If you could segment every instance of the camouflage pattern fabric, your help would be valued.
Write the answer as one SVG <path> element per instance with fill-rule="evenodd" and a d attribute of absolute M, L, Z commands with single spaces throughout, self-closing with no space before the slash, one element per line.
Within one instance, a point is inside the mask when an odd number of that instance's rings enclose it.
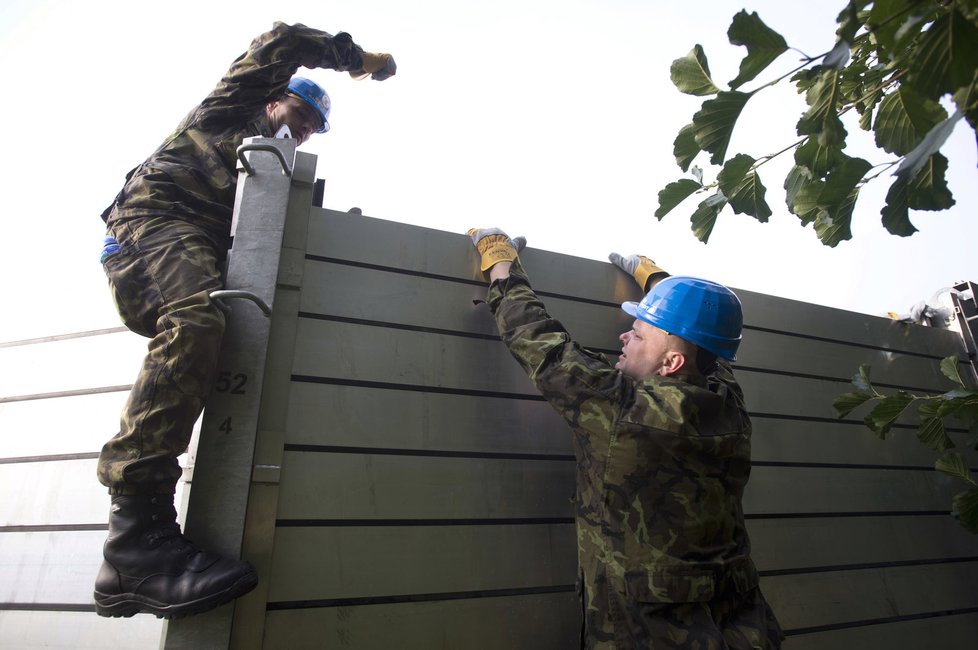
<path fill-rule="evenodd" d="M 333 35 L 298 24 L 276 23 L 270 31 L 256 38 L 245 53 L 237 58 L 215 89 L 178 126 L 146 161 L 130 172 L 120 193 L 102 216 L 122 249 L 104 260 L 104 268 L 119 312 L 128 328 L 152 340 L 121 420 L 120 433 L 103 447 L 98 466 L 99 479 L 114 494 L 172 493 L 181 472 L 176 458 L 187 449 L 192 429 L 214 378 L 224 327 L 224 314 L 206 296 L 223 285 L 217 264 L 227 255 L 236 185 L 236 149 L 247 136 L 273 136 L 265 109 L 267 103 L 282 97 L 294 72 L 301 66 L 349 71 L 362 68 L 362 50 L 346 32 Z"/>
<path fill-rule="evenodd" d="M 782 631 L 759 589 L 742 510 L 742 495 L 750 473 L 750 423 L 741 392 L 728 363 L 722 362 L 710 377 L 634 380 L 620 373 L 606 357 L 586 350 L 572 340 L 562 325 L 548 315 L 517 261 L 508 279 L 491 284 L 487 301 L 494 314 L 503 341 L 542 394 L 572 427 L 577 466 L 576 517 L 584 626 L 582 647 L 603 649 L 658 648 L 780 648 Z"/>
<path fill-rule="evenodd" d="M 131 172 L 123 189 L 103 216 L 108 222 L 150 216 L 167 216 L 196 223 L 207 233 L 219 251 L 226 251 L 236 186 L 236 151 L 245 137 L 273 135 L 265 110 L 266 104 L 283 96 L 291 78 L 300 66 L 348 71 L 362 68 L 362 50 L 346 32 L 334 35 L 300 25 L 276 24 L 272 30 L 256 38 L 248 50 L 236 60 L 218 85 L 199 106 L 192 110 L 149 158 Z"/>
<path fill-rule="evenodd" d="M 151 338 L 149 350 L 133 386 L 120 422 L 120 433 L 104 445 L 98 463 L 98 478 L 114 495 L 173 493 L 182 472 L 176 458 L 187 449 L 194 424 L 201 412 L 216 372 L 225 323 L 224 314 L 207 296 L 222 286 L 216 253 L 207 236 L 193 224 L 160 216 L 114 222 L 108 231 L 120 243 L 120 249 L 102 262 L 114 299 L 123 321 L 132 331 Z"/>

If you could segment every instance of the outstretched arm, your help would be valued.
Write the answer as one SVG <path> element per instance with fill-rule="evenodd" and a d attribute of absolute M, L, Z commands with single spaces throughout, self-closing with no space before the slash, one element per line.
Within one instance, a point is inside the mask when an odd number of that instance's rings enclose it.
<path fill-rule="evenodd" d="M 285 91 L 290 79 L 300 66 L 311 68 L 325 68 L 348 72 L 357 79 L 371 74 L 375 79 L 383 80 L 396 73 L 396 65 L 390 55 L 365 52 L 348 33 L 340 32 L 335 35 L 300 24 L 289 25 L 278 21 L 272 29 L 255 38 L 248 50 L 236 59 L 221 81 L 205 102 L 205 106 L 217 107 L 261 106 L 280 97 Z"/>

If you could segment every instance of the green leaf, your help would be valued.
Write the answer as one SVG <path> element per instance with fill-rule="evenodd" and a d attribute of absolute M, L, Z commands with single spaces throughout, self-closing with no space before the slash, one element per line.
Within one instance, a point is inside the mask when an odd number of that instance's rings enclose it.
<path fill-rule="evenodd" d="M 978 28 L 953 5 L 951 9 L 934 21 L 923 35 L 914 51 L 914 56 L 908 60 L 910 72 L 907 81 L 924 96 L 936 100 L 945 94 L 953 93 L 970 82 L 975 72 L 975 63 L 978 59 Z"/>
<path fill-rule="evenodd" d="M 843 159 L 842 149 L 840 145 L 821 146 L 817 138 L 809 137 L 795 151 L 795 161 L 797 165 L 802 165 L 808 168 L 815 177 L 822 178 Z"/>
<path fill-rule="evenodd" d="M 909 187 L 907 182 L 900 178 L 896 178 L 888 191 L 886 198 L 886 203 L 881 211 L 882 223 L 891 234 L 901 236 L 909 236 L 918 231 L 909 220 Z"/>
<path fill-rule="evenodd" d="M 745 213 L 762 222 L 766 222 L 772 213 L 764 198 L 766 190 L 752 166 L 756 162 L 754 158 L 745 154 L 739 154 L 726 162 L 723 168 L 719 173 L 717 179 L 720 190 L 724 194 L 735 213 Z"/>
<path fill-rule="evenodd" d="M 726 198 L 719 192 L 701 202 L 691 218 L 692 230 L 697 239 L 705 243 L 707 243 L 714 227 L 718 214 L 726 204 Z"/>
<path fill-rule="evenodd" d="M 934 153 L 921 169 L 909 186 L 908 204 L 910 209 L 934 211 L 947 209 L 953 206 L 955 201 L 948 187 L 945 176 L 949 161 L 941 153 Z"/>
<path fill-rule="evenodd" d="M 953 505 L 952 514 L 964 528 L 973 533 L 978 533 L 978 487 L 973 489 L 959 493 L 953 499 Z"/>
<path fill-rule="evenodd" d="M 816 220 L 823 210 L 819 205 L 818 200 L 824 186 L 824 182 L 816 179 L 803 181 L 794 193 L 793 201 L 788 204 L 789 210 L 798 217 L 804 226 Z"/>
<path fill-rule="evenodd" d="M 765 200 L 766 189 L 755 169 L 746 175 L 728 198 L 729 202 L 735 213 L 745 213 L 763 223 L 768 221 L 769 217 L 773 214 L 771 209 Z"/>
<path fill-rule="evenodd" d="M 954 477 L 973 484 L 974 482 L 970 476 L 970 471 L 967 462 L 961 453 L 950 451 L 935 462 L 935 469 L 950 476 Z"/>
<path fill-rule="evenodd" d="M 719 165 L 723 162 L 733 129 L 740 114 L 751 95 L 735 91 L 719 93 L 716 98 L 704 102 L 700 110 L 693 116 L 693 123 L 695 127 L 695 140 L 698 146 L 703 150 L 713 154 L 710 159 L 711 163 Z"/>
<path fill-rule="evenodd" d="M 684 93 L 698 96 L 711 95 L 720 92 L 711 79 L 708 62 L 704 51 L 701 45 L 697 44 L 685 57 L 673 61 L 670 68 L 670 78 L 679 91 Z"/>
<path fill-rule="evenodd" d="M 740 10 L 734 17 L 728 32 L 729 41 L 735 45 L 743 45 L 747 47 L 748 53 L 741 62 L 738 76 L 730 82 L 730 88 L 734 89 L 753 79 L 789 48 L 781 35 L 768 27 L 759 17 L 756 12 L 749 14 L 744 10 Z"/>
<path fill-rule="evenodd" d="M 658 193 L 659 207 L 653 215 L 660 220 L 669 212 L 696 191 L 702 188 L 702 185 L 691 179 L 683 179 L 670 183 Z"/>
<path fill-rule="evenodd" d="M 691 123 L 683 127 L 679 132 L 674 142 L 673 154 L 679 167 L 685 172 L 689 170 L 689 166 L 701 150 L 695 140 L 695 125 Z"/>
<path fill-rule="evenodd" d="M 835 409 L 839 418 L 843 418 L 856 408 L 875 397 L 871 394 L 862 392 L 845 393 L 838 396 L 832 404 Z"/>
<path fill-rule="evenodd" d="M 949 356 L 942 359 L 939 366 L 941 372 L 953 382 L 964 389 L 965 385 L 960 373 L 959 360 L 956 356 Z"/>
<path fill-rule="evenodd" d="M 812 181 L 812 172 L 807 166 L 800 164 L 796 164 L 790 170 L 785 179 L 784 188 L 786 192 L 786 203 L 789 208 L 794 204 L 798 193 L 806 184 Z"/>
<path fill-rule="evenodd" d="M 839 85 L 840 72 L 833 70 L 825 70 L 818 77 L 816 81 L 806 92 L 806 100 L 810 109 L 802 116 L 797 125 L 797 134 L 802 135 L 815 135 L 823 146 L 841 145 L 845 142 L 846 132 L 838 115 L 841 103 L 843 99 Z"/>
<path fill-rule="evenodd" d="M 824 188 L 819 197 L 819 205 L 831 213 L 835 212 L 839 206 L 851 198 L 852 192 L 863 178 L 866 172 L 870 170 L 872 166 L 868 161 L 860 158 L 853 158 L 845 156 L 842 160 L 827 176 Z"/>
<path fill-rule="evenodd" d="M 740 184 L 744 177 L 750 170 L 756 161 L 753 157 L 745 154 L 737 154 L 726 162 L 717 177 L 718 185 L 720 189 L 728 199 L 736 186 Z"/>
<path fill-rule="evenodd" d="M 936 451 L 943 451 L 954 446 L 954 442 L 947 434 L 947 430 L 944 425 L 944 405 L 937 400 L 932 402 L 925 402 L 917 409 L 917 413 L 920 417 L 920 425 L 917 429 L 917 437 L 927 448 Z"/>
<path fill-rule="evenodd" d="M 963 117 L 963 113 L 956 111 L 952 116 L 933 127 L 915 148 L 906 155 L 894 174 L 900 178 L 910 179 L 914 177 L 927 161 L 929 157 L 938 152 L 940 148 L 952 133 L 957 121 Z"/>
<path fill-rule="evenodd" d="M 883 398 L 864 419 L 865 424 L 881 436 L 885 436 L 895 421 L 915 398 L 905 391 L 898 391 L 896 394 Z"/>
<path fill-rule="evenodd" d="M 886 51 L 893 51 L 895 47 L 895 34 L 902 23 L 894 17 L 906 10 L 906 0 L 875 0 L 869 15 L 866 20 L 867 26 L 872 26 L 872 33 L 879 47 Z"/>
<path fill-rule="evenodd" d="M 877 146 L 890 153 L 901 155 L 907 154 L 922 141 L 926 134 L 948 116 L 945 109 L 936 101 L 925 98 L 908 86 L 904 85 L 886 96 L 880 105 L 875 122 L 875 137 Z"/>
<path fill-rule="evenodd" d="M 839 242 L 852 239 L 851 226 L 851 220 L 855 204 L 859 193 L 858 189 L 853 189 L 847 197 L 839 204 L 835 206 L 830 212 L 824 209 L 818 212 L 814 224 L 815 231 L 820 241 L 826 246 L 835 247 Z"/>
<path fill-rule="evenodd" d="M 838 15 L 837 19 L 838 27 L 837 34 L 841 40 L 852 42 L 857 32 L 863 23 L 859 18 L 857 7 L 855 2 L 850 1 L 842 12 Z"/>
<path fill-rule="evenodd" d="M 827 176 L 825 182 L 813 181 L 805 182 L 803 177 L 793 169 L 786 180 L 789 200 L 789 209 L 799 217 L 804 225 L 814 221 L 816 233 L 823 244 L 833 247 L 843 240 L 851 239 L 851 220 L 855 204 L 859 193 L 858 186 L 864 175 L 871 167 L 870 163 L 860 158 L 850 158 L 840 153 L 840 161 Z"/>
<path fill-rule="evenodd" d="M 961 88 L 953 94 L 953 100 L 958 110 L 963 112 L 968 123 L 974 130 L 978 131 L 978 103 L 974 102 L 976 89 L 978 91 L 978 66 L 976 66 L 975 75 L 972 80 L 968 85 Z"/>

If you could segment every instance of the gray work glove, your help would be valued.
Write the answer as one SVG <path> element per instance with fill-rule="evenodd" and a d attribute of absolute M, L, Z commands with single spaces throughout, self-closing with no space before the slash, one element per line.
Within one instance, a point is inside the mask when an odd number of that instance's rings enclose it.
<path fill-rule="evenodd" d="M 663 278 L 669 275 L 666 271 L 656 265 L 650 258 L 635 254 L 625 257 L 617 253 L 613 252 L 609 255 L 609 260 L 615 265 L 633 277 L 643 291 L 649 291 L 647 285 L 649 278 L 658 274 L 663 274 Z"/>
<path fill-rule="evenodd" d="M 503 231 L 497 228 L 480 229 L 472 228 L 467 233 L 481 256 L 481 271 L 487 271 L 497 263 L 504 261 L 513 261 L 517 258 L 520 251 L 524 248 L 526 241 L 525 237 L 520 236 L 512 239 Z"/>

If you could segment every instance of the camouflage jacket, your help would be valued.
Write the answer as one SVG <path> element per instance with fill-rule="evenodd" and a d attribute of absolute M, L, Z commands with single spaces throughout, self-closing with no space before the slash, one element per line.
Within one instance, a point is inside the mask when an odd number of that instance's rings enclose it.
<path fill-rule="evenodd" d="M 168 215 L 199 224 L 217 245 L 226 247 L 236 189 L 236 150 L 246 136 L 273 136 L 265 110 L 266 103 L 283 96 L 291 78 L 299 67 L 356 70 L 362 68 L 362 51 L 345 32 L 335 36 L 297 24 L 276 23 L 271 30 L 257 37 L 246 52 L 236 59 L 221 81 L 199 106 L 192 110 L 151 156 L 127 176 L 127 182 L 113 204 L 102 216 L 106 221 L 154 215 Z"/>
<path fill-rule="evenodd" d="M 504 342 L 545 398 L 572 427 L 577 465 L 576 512 L 579 561 L 584 583 L 585 606 L 601 608 L 595 602 L 596 584 L 614 588 L 628 603 L 674 603 L 711 600 L 723 594 L 744 593 L 757 585 L 757 573 L 750 558 L 741 500 L 750 471 L 750 421 L 743 402 L 743 395 L 726 361 L 708 378 L 654 378 L 638 382 L 620 373 L 609 360 L 576 344 L 560 323 L 549 316 L 516 263 L 509 279 L 491 284 L 488 300 Z"/>

